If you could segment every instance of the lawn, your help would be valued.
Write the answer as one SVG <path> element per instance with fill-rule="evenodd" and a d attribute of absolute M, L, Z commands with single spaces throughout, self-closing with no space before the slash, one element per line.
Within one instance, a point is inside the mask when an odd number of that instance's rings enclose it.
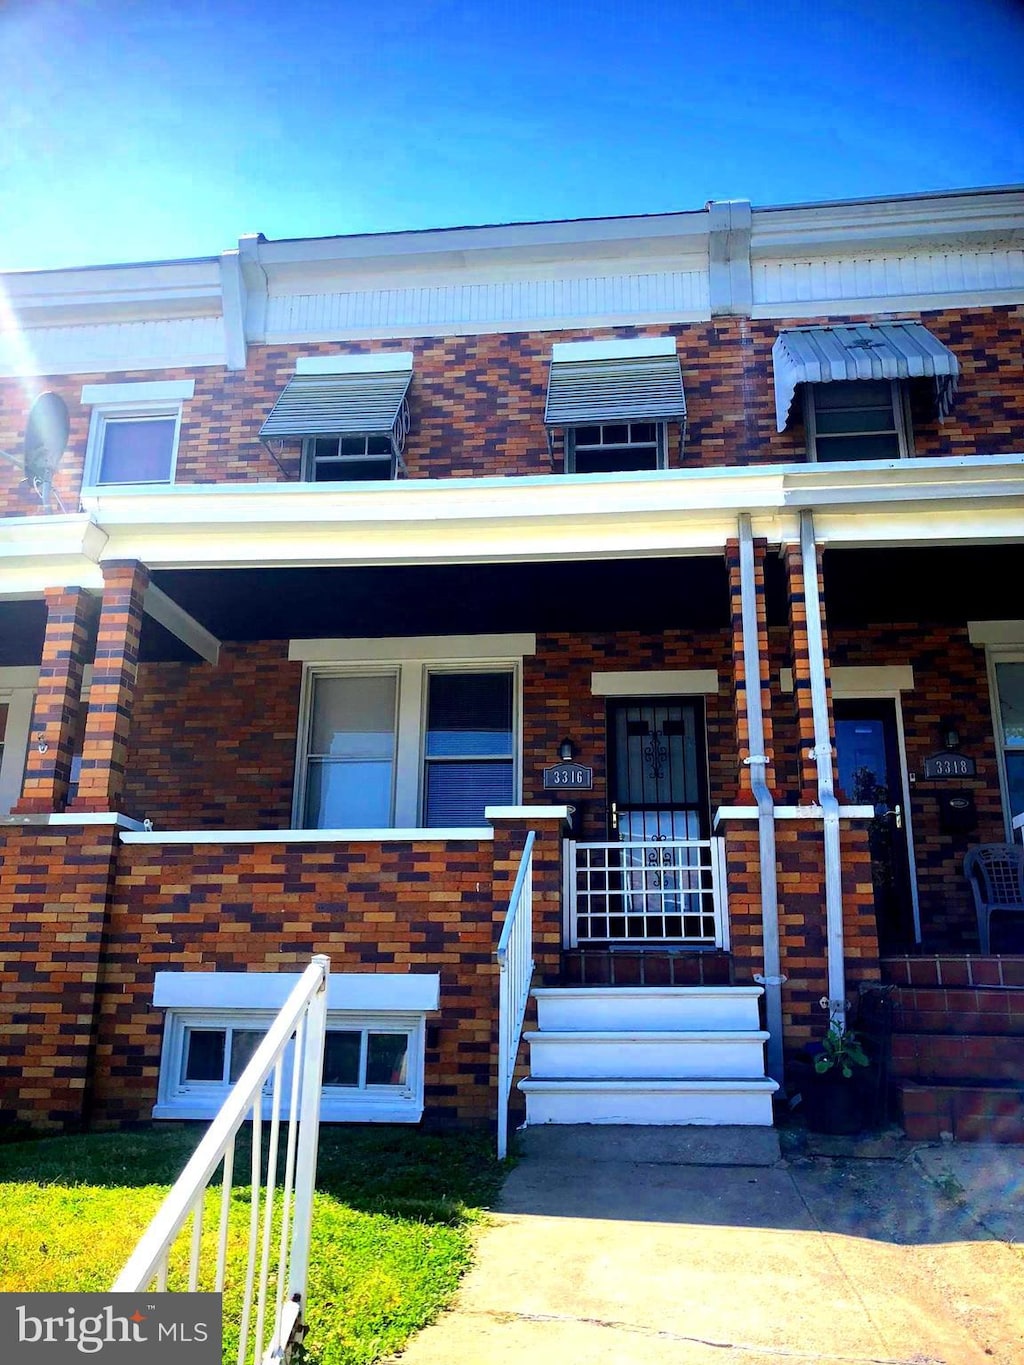
<path fill-rule="evenodd" d="M 499 1188 L 502 1170 L 493 1157 L 492 1140 L 480 1134 L 456 1133 L 434 1136 L 404 1127 L 322 1128 L 311 1254 L 306 1359 L 313 1365 L 366 1365 L 398 1349 L 448 1302 L 471 1259 L 473 1230 Z M 201 1126 L 184 1125 L 160 1131 L 62 1137 L 0 1146 L 0 1290 L 108 1290 L 137 1239 L 201 1137 Z M 238 1266 L 249 1204 L 247 1187 L 235 1186 L 231 1264 Z M 225 1293 L 225 1361 L 233 1357 L 237 1334 L 231 1329 L 236 1292 Z M 214 1238 L 213 1189 L 208 1196 L 208 1241 Z M 181 1271 L 181 1255 L 172 1260 L 171 1288 Z M 247 1171 L 241 1137 L 235 1169 Z"/>

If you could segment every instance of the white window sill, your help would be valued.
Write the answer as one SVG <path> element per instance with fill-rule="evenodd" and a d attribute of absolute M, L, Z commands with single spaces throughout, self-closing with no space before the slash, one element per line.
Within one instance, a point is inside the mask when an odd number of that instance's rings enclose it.
<path fill-rule="evenodd" d="M 325 1122 L 398 1123 L 419 1123 L 424 1109 L 413 1098 L 382 1101 L 354 1099 L 335 1100 L 325 1097 L 321 1106 L 320 1119 Z M 153 1120 L 212 1120 L 218 1113 L 227 1095 L 226 1091 L 207 1097 L 198 1097 L 157 1103 L 152 1110 Z M 271 1100 L 264 1098 L 261 1116 L 267 1121 L 271 1118 Z M 282 1120 L 287 1118 L 286 1107 L 282 1106 Z"/>

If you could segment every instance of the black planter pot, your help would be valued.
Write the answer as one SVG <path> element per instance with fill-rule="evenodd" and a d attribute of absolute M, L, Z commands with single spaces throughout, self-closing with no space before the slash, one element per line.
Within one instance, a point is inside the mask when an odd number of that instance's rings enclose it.
<path fill-rule="evenodd" d="M 865 1088 L 859 1077 L 846 1078 L 835 1068 L 821 1074 L 811 1071 L 803 1088 L 803 1103 L 806 1125 L 810 1130 L 824 1134 L 849 1135 L 859 1133 L 867 1125 L 869 1104 Z"/>

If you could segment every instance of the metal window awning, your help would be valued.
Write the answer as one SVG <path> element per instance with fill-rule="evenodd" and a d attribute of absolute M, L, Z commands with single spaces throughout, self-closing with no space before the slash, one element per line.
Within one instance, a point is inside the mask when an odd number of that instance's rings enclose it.
<path fill-rule="evenodd" d="M 607 422 L 636 421 L 640 422 L 685 421 L 686 411 L 680 364 L 674 337 L 613 342 L 555 344 L 552 354 L 544 422 L 550 429 Z"/>
<path fill-rule="evenodd" d="M 801 384 L 857 380 L 933 378 L 935 382 L 936 408 L 940 419 L 948 415 L 955 395 L 959 374 L 958 358 L 921 323 L 913 322 L 886 323 L 803 328 L 781 331 L 773 346 L 774 383 L 778 432 L 785 430 L 797 387 Z"/>
<path fill-rule="evenodd" d="M 412 376 L 412 358 L 381 357 L 387 368 L 367 368 L 367 362 L 376 357 L 351 357 L 362 364 L 339 372 L 340 365 L 332 372 L 303 372 L 300 364 L 294 377 L 289 380 L 260 430 L 260 439 L 355 435 L 393 435 L 402 414 Z"/>

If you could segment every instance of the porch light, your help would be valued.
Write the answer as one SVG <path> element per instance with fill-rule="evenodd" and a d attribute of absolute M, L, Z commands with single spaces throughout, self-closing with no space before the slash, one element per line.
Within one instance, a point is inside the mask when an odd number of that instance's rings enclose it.
<path fill-rule="evenodd" d="M 960 740 L 959 732 L 954 722 L 950 720 L 945 720 L 941 723 L 940 730 L 940 735 L 943 748 L 948 751 L 954 751 L 959 748 Z"/>
<path fill-rule="evenodd" d="M 559 747 L 559 757 L 562 762 L 571 763 L 574 758 L 574 746 L 572 741 L 567 737 L 562 740 Z"/>

